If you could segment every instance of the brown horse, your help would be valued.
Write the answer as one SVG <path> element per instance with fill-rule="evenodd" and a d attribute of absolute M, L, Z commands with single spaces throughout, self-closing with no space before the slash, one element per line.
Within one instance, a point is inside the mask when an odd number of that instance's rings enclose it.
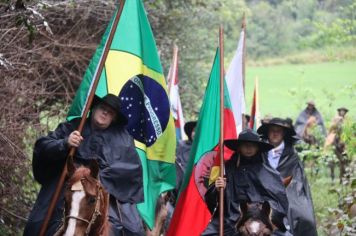
<path fill-rule="evenodd" d="M 320 145 L 320 140 L 317 136 L 318 121 L 316 117 L 314 116 L 310 116 L 307 121 L 302 134 L 302 140 L 307 144 L 308 144 L 307 150 L 319 149 Z M 309 152 L 309 154 L 303 157 L 303 162 L 304 164 L 308 157 L 309 161 L 309 165 L 308 165 L 312 171 L 311 172 L 311 177 L 316 177 L 318 174 L 318 170 L 319 170 L 316 165 L 317 163 L 317 159 L 319 158 L 319 154 L 316 152 Z"/>
<path fill-rule="evenodd" d="M 93 235 L 108 236 L 108 216 L 109 196 L 97 179 L 99 169 L 96 161 L 92 161 L 89 166 L 89 168 L 82 166 L 76 169 L 73 164 L 72 159 L 67 162 L 68 173 L 69 179 L 64 190 L 65 206 L 63 224 L 61 228 L 57 232 L 54 236 L 88 236 Z"/>
<path fill-rule="evenodd" d="M 308 144 L 311 145 L 316 145 L 317 143 L 317 139 L 313 133 L 313 129 L 316 127 L 317 123 L 317 118 L 314 116 L 310 116 L 307 121 L 303 131 L 302 139 Z"/>
<path fill-rule="evenodd" d="M 168 213 L 167 203 L 169 198 L 168 197 L 167 193 L 162 193 L 157 200 L 157 203 L 155 213 L 155 224 L 153 228 L 150 230 L 147 226 L 146 231 L 146 236 L 156 236 L 165 235 L 165 231 L 164 224 L 165 224 Z"/>
<path fill-rule="evenodd" d="M 349 165 L 351 160 L 347 157 L 347 153 L 345 152 L 346 148 L 346 144 L 345 143 L 342 139 L 342 131 L 343 133 L 342 127 L 344 120 L 344 118 L 340 116 L 336 116 L 332 121 L 330 126 L 329 131 L 324 144 L 324 152 L 326 152 L 330 149 L 332 150 L 333 148 L 333 151 L 338 161 L 332 160 L 334 159 L 329 160 L 328 166 L 330 167 L 331 178 L 333 182 L 334 181 L 335 175 L 335 168 L 337 163 L 338 163 L 339 171 L 339 179 L 340 183 L 342 183 L 342 179 L 346 173 L 346 169 Z"/>
<path fill-rule="evenodd" d="M 242 236 L 266 236 L 271 235 L 275 228 L 271 221 L 270 217 L 271 213 L 271 209 L 269 204 L 266 200 L 264 203 L 252 203 L 242 202 L 240 205 L 241 215 L 236 225 L 236 229 L 240 232 Z"/>

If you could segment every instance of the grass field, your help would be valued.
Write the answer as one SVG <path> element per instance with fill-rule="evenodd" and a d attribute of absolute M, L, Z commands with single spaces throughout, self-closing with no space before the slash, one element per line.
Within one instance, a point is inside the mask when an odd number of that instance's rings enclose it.
<path fill-rule="evenodd" d="M 249 114 L 251 104 L 255 77 L 258 77 L 259 81 L 260 109 L 261 116 L 269 115 L 286 117 L 288 116 L 295 120 L 300 111 L 306 106 L 305 103 L 310 99 L 314 100 L 318 108 L 321 112 L 325 120 L 329 120 L 335 115 L 337 107 L 342 106 L 348 107 L 350 111 L 348 115 L 356 119 L 356 61 L 350 61 L 346 62 L 329 62 L 317 64 L 301 64 L 295 65 L 291 64 L 281 65 L 276 65 L 265 67 L 246 67 L 246 109 Z"/>

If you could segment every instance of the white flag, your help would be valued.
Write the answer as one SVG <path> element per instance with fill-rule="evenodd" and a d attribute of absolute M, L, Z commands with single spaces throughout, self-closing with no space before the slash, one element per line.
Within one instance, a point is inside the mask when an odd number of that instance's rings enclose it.
<path fill-rule="evenodd" d="M 168 76 L 169 80 L 168 79 L 169 87 L 168 85 L 169 91 L 169 95 L 171 106 L 171 111 L 175 122 L 176 132 L 178 140 L 184 140 L 188 139 L 184 131 L 184 126 L 185 122 L 184 120 L 183 111 L 180 98 L 178 84 L 179 84 L 178 75 L 178 49 L 175 45 L 175 55 L 173 59 L 173 61 L 169 70 Z"/>
<path fill-rule="evenodd" d="M 243 83 L 244 80 L 243 75 L 243 63 L 244 57 L 243 53 L 244 49 L 244 35 L 245 33 L 243 28 L 240 35 L 240 41 L 239 39 L 237 50 L 229 66 L 228 70 L 226 74 L 226 81 L 230 97 L 231 103 L 235 121 L 237 134 L 238 134 L 242 131 L 243 125 L 242 115 L 245 114 L 245 97 Z"/>

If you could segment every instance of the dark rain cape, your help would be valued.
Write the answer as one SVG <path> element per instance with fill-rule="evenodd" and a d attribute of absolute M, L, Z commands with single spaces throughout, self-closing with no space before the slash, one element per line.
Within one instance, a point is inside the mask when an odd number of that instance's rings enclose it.
<path fill-rule="evenodd" d="M 310 116 L 314 116 L 315 117 L 317 121 L 317 125 L 321 128 L 321 132 L 325 137 L 326 135 L 326 130 L 323 119 L 321 115 L 317 109 L 315 109 L 310 115 L 307 111 L 307 109 L 304 109 L 299 115 L 295 123 L 294 127 L 296 132 L 299 137 L 303 137 L 303 133 L 305 129 L 305 127 Z"/>
<path fill-rule="evenodd" d="M 74 159 L 76 163 L 85 164 L 91 159 L 96 159 L 99 163 L 100 170 L 99 173 L 100 181 L 111 196 L 110 199 L 115 198 L 122 206 L 122 211 L 127 210 L 137 222 L 133 225 L 129 223 L 125 223 L 125 218 L 122 222 L 122 225 L 118 225 L 116 201 L 110 201 L 110 206 L 109 217 L 113 226 L 121 227 L 123 226 L 131 230 L 137 229 L 142 224 L 134 204 L 139 203 L 143 201 L 143 185 L 142 166 L 134 145 L 133 140 L 124 127 L 113 125 L 106 129 L 101 131 L 95 131 L 91 129 L 89 118 L 82 132 L 83 140 L 76 152 Z M 50 132 L 48 136 L 41 137 L 37 140 L 34 148 L 33 161 L 33 173 L 36 180 L 41 184 L 41 189 L 30 215 L 23 235 L 38 235 L 39 229 L 45 216 L 52 196 L 54 192 L 60 175 L 64 167 L 65 159 L 68 154 L 67 139 L 70 133 L 78 128 L 79 119 L 68 122 L 61 123 L 54 132 Z M 48 229 L 47 235 L 53 235 L 61 222 L 63 215 L 63 205 L 64 199 L 62 194 L 53 213 Z"/>
<path fill-rule="evenodd" d="M 245 161 L 242 157 L 238 168 L 237 166 L 237 161 L 238 157 L 235 153 L 231 159 L 225 165 L 227 184 L 224 197 L 225 206 L 224 211 L 224 235 L 238 235 L 235 229 L 235 226 L 240 216 L 239 204 L 243 201 L 256 202 L 261 202 L 268 201 L 272 209 L 282 222 L 283 221 L 283 217 L 287 215 L 288 205 L 288 201 L 283 183 L 279 173 L 268 167 L 262 162 L 261 156 L 254 157 L 250 160 Z M 202 235 L 219 235 L 219 211 L 215 210 L 212 220 Z M 206 201 L 210 210 L 214 210 L 218 201 L 218 193 L 213 183 L 209 188 L 205 196 Z"/>
<path fill-rule="evenodd" d="M 192 142 L 188 140 L 184 140 L 180 141 L 176 151 L 176 184 L 177 182 L 176 188 L 178 192 L 181 186 L 184 179 L 184 175 L 186 170 L 186 167 L 188 163 L 190 151 L 192 146 Z"/>
<path fill-rule="evenodd" d="M 309 186 L 304 170 L 302 163 L 299 159 L 297 154 L 294 148 L 291 144 L 285 143 L 285 148 L 280 158 L 279 163 L 276 169 L 280 174 L 284 178 L 292 176 L 292 180 L 286 189 L 289 205 L 288 218 L 291 229 L 291 233 L 295 236 L 313 236 L 317 235 L 316 224 L 314 215 L 314 211 L 312 199 Z M 263 159 L 269 167 L 268 159 L 266 155 Z"/>

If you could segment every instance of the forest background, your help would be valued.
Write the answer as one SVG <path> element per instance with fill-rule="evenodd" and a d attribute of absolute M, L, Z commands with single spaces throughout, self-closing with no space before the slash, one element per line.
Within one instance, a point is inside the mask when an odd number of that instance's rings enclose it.
<path fill-rule="evenodd" d="M 305 102 L 310 99 L 315 100 L 328 125 L 339 105 L 348 107 L 351 121 L 349 137 L 352 143 L 350 153 L 355 156 L 355 136 L 356 78 L 356 0 L 220 0 L 145 0 L 144 4 L 153 30 L 164 70 L 166 75 L 171 62 L 174 43 L 179 47 L 179 70 L 180 90 L 186 121 L 197 118 L 218 40 L 218 26 L 223 23 L 225 31 L 225 60 L 226 70 L 235 51 L 241 28 L 242 16 L 245 12 L 247 24 L 246 90 L 247 112 L 250 108 L 254 80 L 257 76 L 260 81 L 260 107 L 262 116 L 269 115 L 288 116 L 294 119 L 305 106 Z M 34 182 L 31 171 L 32 148 L 36 138 L 54 129 L 59 122 L 63 121 L 91 57 L 115 8 L 116 1 L 106 0 L 26 0 L 0 0 L 0 143 L 0 235 L 20 235 L 39 188 Z M 345 194 L 336 189 L 346 190 L 342 184 L 327 189 L 322 187 L 330 183 L 326 166 L 321 164 L 320 178 L 311 179 L 320 233 L 325 233 L 324 226 L 330 223 L 326 219 L 333 207 L 338 208 Z"/>

